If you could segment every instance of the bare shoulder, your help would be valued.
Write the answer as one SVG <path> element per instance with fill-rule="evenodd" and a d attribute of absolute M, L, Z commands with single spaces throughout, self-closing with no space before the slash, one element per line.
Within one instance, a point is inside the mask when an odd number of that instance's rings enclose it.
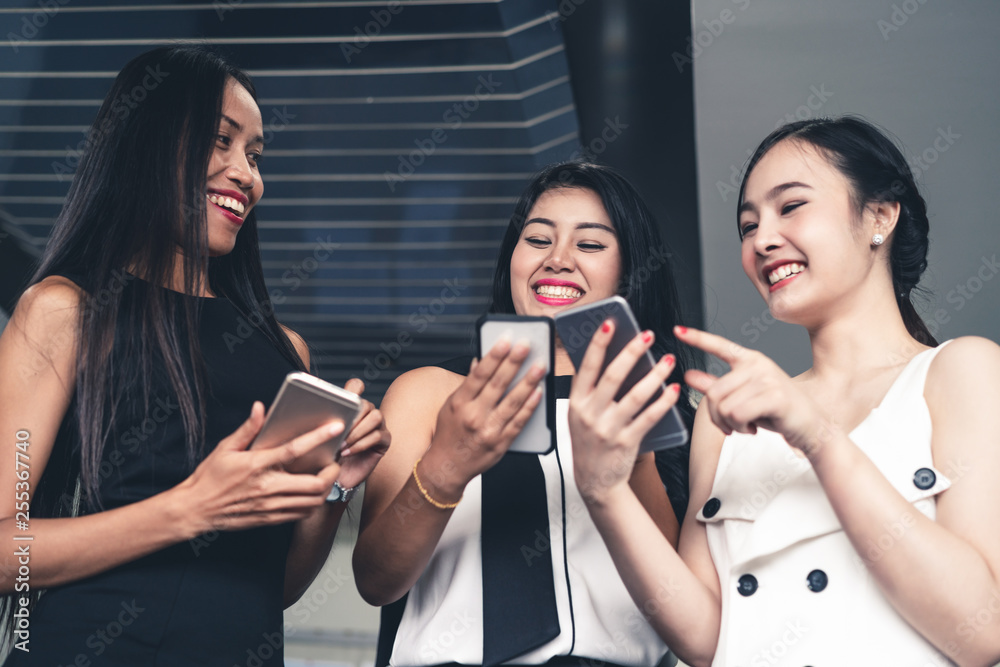
<path fill-rule="evenodd" d="M 461 384 L 464 380 L 464 376 L 458 374 L 439 367 L 428 366 L 415 369 L 402 374 L 392 383 L 386 393 L 382 408 L 390 407 L 398 401 L 409 405 L 425 407 L 436 404 L 433 415 L 435 418 L 438 409 L 444 402 Z"/>
<path fill-rule="evenodd" d="M 309 368 L 310 362 L 310 354 L 308 345 L 302 337 L 289 327 L 279 323 L 282 329 L 288 337 L 294 348 L 306 367 Z"/>
<path fill-rule="evenodd" d="M 928 373 L 925 393 L 929 399 L 945 393 L 960 395 L 970 391 L 974 391 L 991 387 L 996 391 L 1000 386 L 1000 345 L 986 338 L 977 336 L 965 336 L 953 340 L 942 348 L 937 354 L 931 364 Z"/>
<path fill-rule="evenodd" d="M 61 276 L 49 276 L 28 288 L 19 299 L 14 314 L 15 320 L 23 325 L 36 324 L 51 324 L 54 320 L 75 321 L 85 298 L 85 292 L 77 285 L 68 279 Z"/>
<path fill-rule="evenodd" d="M 55 356 L 69 357 L 76 349 L 77 326 L 86 297 L 84 291 L 72 281 L 59 276 L 50 276 L 28 288 L 20 298 L 9 323 L 4 330 L 0 345 L 4 351 L 12 353 L 14 358 L 33 367 L 38 366 L 35 357 L 49 361 Z"/>

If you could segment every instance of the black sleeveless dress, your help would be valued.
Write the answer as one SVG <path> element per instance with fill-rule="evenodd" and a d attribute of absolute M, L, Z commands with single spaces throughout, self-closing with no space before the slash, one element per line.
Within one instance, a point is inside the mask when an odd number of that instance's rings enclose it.
<path fill-rule="evenodd" d="M 283 665 L 283 589 L 285 565 L 293 525 L 284 525 L 235 532 L 215 531 L 93 576 L 45 591 L 30 616 L 30 653 L 16 650 L 7 658 L 6 667 L 76 665 L 107 667 L 210 665 L 214 667 Z M 285 375 L 295 368 L 227 299 L 192 297 L 171 291 L 169 299 L 199 299 L 201 310 L 200 339 L 205 365 L 207 451 L 232 432 L 248 417 L 254 399 L 270 405 Z M 105 510 L 142 500 L 178 485 L 194 470 L 186 455 L 181 414 L 161 361 L 152 383 L 150 413 L 145 418 L 141 388 L 128 393 L 135 405 L 125 405 L 114 425 L 114 437 L 106 444 L 100 473 L 100 497 Z M 61 427 L 49 466 L 58 475 L 57 456 L 78 469 L 80 451 L 72 404 Z M 122 294 L 122 313 L 148 290 L 164 289 L 134 278 L 127 283 Z M 131 335 L 119 325 L 113 354 L 119 350 L 122 337 Z M 134 379 L 115 377 L 115 363 L 107 369 L 111 380 L 136 383 Z M 36 541 L 31 548 L 36 551 L 45 547 Z"/>

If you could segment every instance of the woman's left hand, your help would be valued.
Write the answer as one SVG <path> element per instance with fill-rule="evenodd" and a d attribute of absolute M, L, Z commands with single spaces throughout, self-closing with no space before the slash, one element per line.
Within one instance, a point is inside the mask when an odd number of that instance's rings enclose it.
<path fill-rule="evenodd" d="M 674 368 L 675 362 L 673 355 L 666 355 L 618 401 L 614 401 L 622 384 L 640 358 L 653 344 L 653 333 L 649 331 L 641 333 L 628 343 L 602 373 L 601 369 L 614 329 L 614 323 L 608 320 L 593 336 L 572 385 L 569 401 L 568 419 L 574 455 L 574 471 L 577 485 L 584 498 L 590 502 L 600 502 L 606 498 L 613 487 L 627 484 L 634 467 L 640 443 L 647 432 L 656 425 L 676 402 L 680 385 L 670 385 L 658 399 L 647 405 Z"/>
<path fill-rule="evenodd" d="M 828 426 L 820 409 L 775 362 L 762 353 L 742 347 L 721 336 L 686 327 L 675 327 L 675 334 L 680 341 L 709 353 L 728 364 L 732 370 L 720 377 L 698 370 L 688 370 L 685 375 L 685 382 L 694 389 L 702 393 L 713 422 L 728 435 L 733 432 L 752 433 L 759 427 L 780 433 L 790 445 L 810 455 L 816 451 Z"/>
<path fill-rule="evenodd" d="M 391 438 L 381 412 L 369 401 L 362 399 L 362 407 L 345 440 L 339 461 L 341 469 L 337 480 L 344 489 L 354 488 L 365 481 L 389 447 Z M 360 379 L 350 378 L 344 388 L 359 395 L 363 393 L 365 386 Z"/>

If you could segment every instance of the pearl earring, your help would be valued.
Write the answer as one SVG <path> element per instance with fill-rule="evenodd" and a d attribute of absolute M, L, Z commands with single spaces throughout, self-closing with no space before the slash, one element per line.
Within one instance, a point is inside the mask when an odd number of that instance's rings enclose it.
<path fill-rule="evenodd" d="M 882 234 L 877 233 L 873 235 L 871 242 L 873 245 L 878 246 L 884 242 L 884 238 Z"/>

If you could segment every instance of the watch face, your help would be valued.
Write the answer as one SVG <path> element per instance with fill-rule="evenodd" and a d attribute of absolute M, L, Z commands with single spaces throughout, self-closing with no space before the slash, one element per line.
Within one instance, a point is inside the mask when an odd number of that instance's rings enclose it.
<path fill-rule="evenodd" d="M 338 502 L 342 501 L 345 494 L 344 490 L 339 485 L 335 483 L 329 494 L 326 499 L 327 502 Z"/>

